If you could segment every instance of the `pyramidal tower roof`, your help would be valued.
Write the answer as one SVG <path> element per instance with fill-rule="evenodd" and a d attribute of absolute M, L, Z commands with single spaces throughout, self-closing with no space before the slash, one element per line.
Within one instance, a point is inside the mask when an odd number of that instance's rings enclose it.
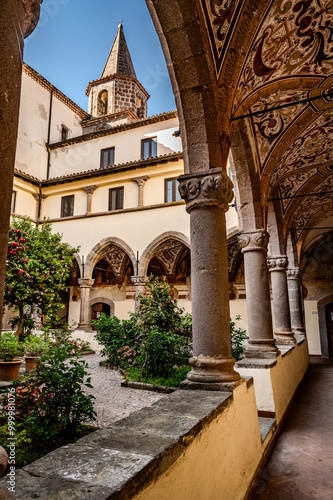
<path fill-rule="evenodd" d="M 108 77 L 115 74 L 120 75 L 136 78 L 136 74 L 134 68 L 130 54 L 126 41 L 122 24 L 121 20 L 118 26 L 118 31 L 116 36 L 107 61 L 102 74 L 101 78 Z"/>

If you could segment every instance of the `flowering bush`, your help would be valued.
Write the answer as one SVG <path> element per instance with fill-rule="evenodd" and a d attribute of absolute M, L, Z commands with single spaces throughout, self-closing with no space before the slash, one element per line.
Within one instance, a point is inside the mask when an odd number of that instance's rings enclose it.
<path fill-rule="evenodd" d="M 92 321 L 97 331 L 95 336 L 99 343 L 104 346 L 101 352 L 102 355 L 107 356 L 109 366 L 116 368 L 125 369 L 132 363 L 136 363 L 136 359 L 139 353 L 140 337 L 140 332 L 134 319 L 120 321 L 116 316 L 111 318 L 102 313 L 98 320 Z M 133 349 L 133 356 L 129 355 L 131 353 L 130 349 Z"/>
<path fill-rule="evenodd" d="M 29 219 L 17 219 L 11 224 L 9 237 L 4 296 L 4 303 L 9 306 L 15 307 L 19 314 L 18 328 L 16 334 L 18 338 L 22 331 L 24 319 L 24 305 L 37 305 L 39 311 L 44 317 L 45 323 L 57 324 L 57 312 L 62 306 L 61 294 L 66 288 L 66 281 L 69 277 L 76 249 L 72 249 L 65 243 L 61 242 L 61 235 L 52 233 L 52 228 L 50 224 L 44 223 L 38 226 L 33 225 Z"/>
<path fill-rule="evenodd" d="M 34 443 L 42 447 L 47 447 L 49 443 L 61 438 L 75 434 L 77 426 L 82 422 L 96 419 L 93 403 L 94 396 L 85 394 L 84 387 L 92 388 L 86 369 L 88 364 L 76 357 L 67 362 L 68 353 L 67 346 L 53 348 L 47 355 L 41 356 L 41 361 L 33 375 L 28 376 L 24 383 L 17 380 L 14 384 L 16 391 L 16 417 L 20 426 Z M 1 404 L 7 405 L 4 399 Z"/>
<path fill-rule="evenodd" d="M 121 369 L 125 371 L 131 368 L 139 368 L 143 377 L 154 376 L 169 376 L 175 366 L 181 366 L 188 363 L 191 352 L 191 315 L 184 315 L 184 311 L 177 306 L 177 301 L 171 299 L 170 288 L 166 281 L 152 276 L 148 280 L 146 293 L 140 295 L 140 308 L 136 313 L 132 314 L 130 320 L 120 320 L 116 317 L 110 318 L 102 314 L 99 319 L 94 322 L 97 331 L 96 338 L 104 347 L 102 354 L 107 355 L 110 366 Z"/>

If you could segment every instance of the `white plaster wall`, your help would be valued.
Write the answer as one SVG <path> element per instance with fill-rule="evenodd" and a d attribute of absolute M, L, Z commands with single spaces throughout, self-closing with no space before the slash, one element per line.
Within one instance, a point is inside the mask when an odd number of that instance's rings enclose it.
<path fill-rule="evenodd" d="M 100 242 L 107 237 L 116 237 L 121 239 L 128 244 L 135 254 L 138 250 L 141 256 L 148 245 L 158 236 L 167 231 L 177 231 L 182 233 L 189 238 L 189 215 L 185 212 L 185 207 L 182 203 L 181 205 L 167 206 L 160 208 L 148 210 L 143 210 L 125 213 L 118 213 L 84 219 L 52 222 L 53 232 L 58 232 L 63 234 L 63 240 L 75 247 L 81 246 L 80 254 L 86 257 L 96 244 Z"/>
<path fill-rule="evenodd" d="M 66 104 L 61 101 L 54 95 L 53 97 L 52 112 L 52 121 L 50 135 L 50 143 L 60 142 L 62 139 L 61 135 L 62 125 L 66 126 L 68 130 L 68 138 L 76 137 L 82 134 L 81 118 L 72 111 Z"/>
<path fill-rule="evenodd" d="M 304 300 L 305 321 L 307 338 L 309 347 L 309 351 L 310 355 L 321 355 L 320 333 L 319 330 L 318 304 L 316 300 Z"/>
<path fill-rule="evenodd" d="M 150 137 L 157 137 L 157 156 L 168 154 L 182 150 L 181 139 L 171 136 L 175 131 L 179 129 L 178 120 L 179 119 L 175 118 L 170 120 L 124 131 L 89 141 L 71 145 L 51 151 L 51 163 L 50 178 L 100 168 L 100 150 L 108 148 L 115 147 L 115 164 L 119 164 L 141 159 L 141 140 Z"/>
<path fill-rule="evenodd" d="M 48 138 L 48 127 L 50 103 L 50 91 L 41 86 L 39 83 L 23 72 L 22 75 L 22 82 L 18 136 L 16 158 L 16 168 L 30 174 L 35 176 L 41 180 L 46 178 L 47 172 L 47 150 L 45 146 Z M 61 140 L 61 127 L 63 123 L 69 130 L 69 137 L 81 135 L 82 131 L 80 124 L 80 118 L 67 106 L 54 95 L 53 98 L 51 131 L 50 142 L 57 142 Z"/>
<path fill-rule="evenodd" d="M 20 109 L 18 135 L 16 158 L 16 168 L 39 178 L 39 179 L 46 178 L 47 164 L 47 151 L 45 147 L 47 140 L 49 109 L 50 93 L 27 75 L 23 71 L 22 78 L 22 83 Z"/>

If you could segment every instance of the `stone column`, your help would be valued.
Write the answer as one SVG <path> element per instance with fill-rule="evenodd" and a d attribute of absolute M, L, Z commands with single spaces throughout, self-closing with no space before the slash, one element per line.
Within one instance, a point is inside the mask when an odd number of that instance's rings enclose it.
<path fill-rule="evenodd" d="M 0 198 L 0 325 L 2 324 L 3 296 L 9 227 L 13 181 L 19 113 L 22 67 L 24 38 L 32 32 L 38 21 L 41 0 L 2 0 L 0 12 L 0 71 L 1 75 L 0 82 L 0 108 L 1 112 L 0 129 L 0 183 L 1 187 Z"/>
<path fill-rule="evenodd" d="M 303 313 L 301 291 L 301 272 L 299 268 L 292 268 L 287 271 L 288 294 L 289 300 L 290 311 L 291 327 L 292 331 L 297 334 L 305 335 L 305 330 L 303 320 Z"/>
<path fill-rule="evenodd" d="M 242 232 L 239 237 L 239 241 L 244 257 L 245 281 L 248 322 L 248 333 L 249 337 L 248 346 L 246 353 L 246 357 L 253 358 L 267 358 L 276 357 L 279 352 L 275 345 L 273 333 L 270 295 L 269 278 L 267 266 L 267 248 L 269 239 L 269 235 L 265 229 L 258 229 L 256 230 Z"/>
<path fill-rule="evenodd" d="M 94 191 L 99 187 L 95 185 L 91 185 L 93 186 L 87 186 L 82 188 L 87 194 L 87 206 L 86 213 L 87 215 L 91 213 L 92 211 L 92 198 Z"/>
<path fill-rule="evenodd" d="M 145 288 L 145 284 L 147 279 L 147 277 L 143 276 L 132 276 L 131 279 L 133 283 L 135 286 L 135 311 L 137 311 L 139 307 L 140 303 L 139 298 L 139 294 L 144 292 Z"/>
<path fill-rule="evenodd" d="M 224 171 L 217 169 L 212 169 L 193 175 L 182 175 L 179 179 L 179 191 L 186 204 L 186 209 L 190 216 L 191 238 L 192 301 L 193 333 L 193 357 L 190 361 L 192 369 L 182 387 L 205 389 L 224 389 L 226 385 L 239 380 L 240 376 L 234 369 L 235 360 L 231 355 L 230 324 L 229 295 L 226 228 L 225 214 L 233 197 L 232 183 Z"/>
<path fill-rule="evenodd" d="M 268 259 L 268 268 L 271 274 L 271 280 L 274 314 L 274 321 L 275 325 L 274 334 L 276 340 L 278 344 L 294 344 L 295 341 L 291 327 L 289 304 L 288 294 L 287 277 L 286 272 L 288 264 L 288 260 L 286 256 L 270 256 Z"/>
<path fill-rule="evenodd" d="M 146 182 L 149 178 L 149 176 L 140 176 L 142 177 L 133 178 L 133 181 L 137 182 L 138 186 L 138 207 L 143 207 L 144 205 L 144 187 Z"/>
<path fill-rule="evenodd" d="M 79 328 L 84 330 L 88 330 L 91 328 L 90 319 L 90 291 L 95 281 L 94 279 L 85 278 L 77 280 L 80 286 L 81 294 L 80 315 L 80 319 Z"/>

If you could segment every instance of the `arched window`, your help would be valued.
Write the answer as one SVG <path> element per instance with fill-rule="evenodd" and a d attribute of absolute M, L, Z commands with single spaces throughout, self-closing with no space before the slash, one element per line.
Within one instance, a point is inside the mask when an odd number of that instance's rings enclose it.
<path fill-rule="evenodd" d="M 97 112 L 98 110 L 98 116 L 102 116 L 108 114 L 108 93 L 106 90 L 102 90 L 99 94 L 98 99 L 98 107 Z"/>

